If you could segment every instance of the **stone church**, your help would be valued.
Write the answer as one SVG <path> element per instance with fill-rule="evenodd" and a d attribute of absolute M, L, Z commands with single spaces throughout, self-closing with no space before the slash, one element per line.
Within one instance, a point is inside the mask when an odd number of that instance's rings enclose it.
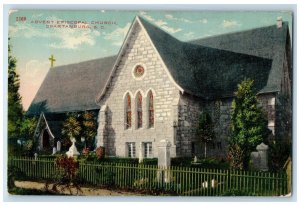
<path fill-rule="evenodd" d="M 96 139 L 97 146 L 105 146 L 107 155 L 125 157 L 157 157 L 157 146 L 161 140 L 168 140 L 171 144 L 171 157 L 203 155 L 203 148 L 196 134 L 196 130 L 201 112 L 208 110 L 213 121 L 216 138 L 208 147 L 208 156 L 224 156 L 226 152 L 227 140 L 229 132 L 231 104 L 238 84 L 244 79 L 254 79 L 254 87 L 266 116 L 268 120 L 268 126 L 275 138 L 286 141 L 291 141 L 291 94 L 292 76 L 291 43 L 288 25 L 279 18 L 273 25 L 240 32 L 226 34 L 185 42 L 180 41 L 156 26 L 150 23 L 141 17 L 135 17 L 121 48 L 117 55 L 68 65 L 51 68 L 35 97 L 28 111 L 31 115 L 43 115 L 44 126 L 36 130 L 35 138 L 41 141 L 40 149 L 43 149 L 43 140 L 53 146 L 60 137 L 61 123 L 56 116 L 67 112 L 92 110 L 98 112 L 98 127 Z"/>

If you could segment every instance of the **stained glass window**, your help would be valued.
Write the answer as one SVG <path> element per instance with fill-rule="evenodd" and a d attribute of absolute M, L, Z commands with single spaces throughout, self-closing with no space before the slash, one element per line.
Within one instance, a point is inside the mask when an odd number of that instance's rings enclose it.
<path fill-rule="evenodd" d="M 142 118 L 142 96 L 140 92 L 137 94 L 137 125 L 138 123 L 137 127 L 140 128 L 142 128 L 142 123 L 143 125 Z"/>
<path fill-rule="evenodd" d="M 154 111 L 153 98 L 153 94 L 151 90 L 149 93 L 149 125 L 150 129 L 152 127 L 154 127 Z"/>
<path fill-rule="evenodd" d="M 131 106 L 131 98 L 129 94 L 127 94 L 126 103 L 126 126 L 127 130 L 128 128 L 132 128 L 131 127 L 132 123 L 131 125 L 132 120 L 131 115 L 132 117 Z"/>
<path fill-rule="evenodd" d="M 136 77 L 140 77 L 143 76 L 144 72 L 144 68 L 140 65 L 139 65 L 135 67 L 134 73 Z"/>

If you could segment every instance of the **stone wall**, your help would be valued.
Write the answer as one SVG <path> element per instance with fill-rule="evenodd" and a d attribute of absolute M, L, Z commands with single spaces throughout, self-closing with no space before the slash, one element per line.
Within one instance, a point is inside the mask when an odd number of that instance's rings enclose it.
<path fill-rule="evenodd" d="M 180 100 L 178 103 L 178 119 L 177 123 L 176 144 L 177 148 L 176 149 L 177 156 L 191 156 L 200 153 L 201 149 L 200 148 L 200 143 L 197 137 L 196 131 L 197 129 L 199 118 L 204 106 L 201 99 L 195 97 L 187 94 L 183 94 L 185 95 L 181 95 Z"/>
<path fill-rule="evenodd" d="M 189 95 L 185 94 L 180 97 L 178 115 L 178 122 L 176 138 L 177 144 L 177 156 L 190 156 L 195 155 L 204 157 L 204 145 L 199 140 L 196 133 L 196 127 L 197 129 L 200 114 L 205 110 L 209 112 L 215 127 L 214 131 L 215 133 L 215 138 L 213 142 L 207 145 L 207 157 L 225 158 L 227 153 L 228 143 L 230 132 L 230 119 L 232 102 L 233 98 L 228 98 L 220 100 L 208 102 L 204 102 L 201 100 Z M 263 109 L 265 116 L 268 120 L 268 126 L 275 136 L 275 94 L 269 93 L 269 94 L 258 95 L 259 105 Z"/>
<path fill-rule="evenodd" d="M 209 110 L 215 126 L 215 136 L 216 134 L 215 141 L 209 145 L 207 150 L 208 156 L 215 157 L 224 158 L 226 155 L 228 146 L 228 142 L 230 133 L 230 124 L 231 118 L 230 116 L 231 112 L 232 98 L 228 98 L 208 103 L 206 106 L 207 110 Z M 266 94 L 258 95 L 259 106 L 261 107 L 264 113 L 265 117 L 268 121 L 268 127 L 272 132 L 275 136 L 275 113 L 276 115 L 275 106 L 275 94 L 270 93 Z"/>
<path fill-rule="evenodd" d="M 157 157 L 157 143 L 163 139 L 168 139 L 171 143 L 171 156 L 175 156 L 175 149 L 174 138 L 175 134 L 173 124 L 174 120 L 173 107 L 172 105 L 174 100 L 179 98 L 179 91 L 166 72 L 160 59 L 150 41 L 142 29 L 140 25 L 136 23 L 133 27 L 133 31 L 129 38 L 130 38 L 126 44 L 121 58 L 113 75 L 110 85 L 100 103 L 101 108 L 106 107 L 105 111 L 99 112 L 99 125 L 97 137 L 97 146 L 104 145 L 106 148 L 107 155 L 128 156 L 126 142 L 135 142 L 136 158 L 138 154 L 140 142 L 152 142 L 153 157 Z M 138 91 L 143 95 L 143 127 L 138 129 L 136 125 L 136 112 L 135 98 Z M 147 122 L 148 118 L 147 113 L 147 93 L 151 89 L 154 96 L 154 128 L 148 128 Z M 125 123 L 125 96 L 127 92 L 130 94 L 132 103 L 132 128 L 126 130 Z M 142 65 L 145 70 L 144 76 L 138 78 L 134 76 L 133 71 L 136 65 Z"/>

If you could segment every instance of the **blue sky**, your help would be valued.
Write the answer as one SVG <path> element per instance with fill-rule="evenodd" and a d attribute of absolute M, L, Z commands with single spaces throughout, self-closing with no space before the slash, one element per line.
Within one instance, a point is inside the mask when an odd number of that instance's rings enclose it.
<path fill-rule="evenodd" d="M 48 59 L 52 53 L 56 59 L 55 66 L 68 64 L 117 54 L 129 28 L 133 20 L 136 15 L 142 16 L 150 22 L 158 26 L 180 40 L 185 41 L 226 33 L 240 31 L 275 24 L 278 16 L 282 17 L 284 21 L 288 21 L 291 31 L 292 23 L 292 14 L 289 12 L 253 12 L 245 11 L 241 12 L 233 11 L 229 12 L 213 11 L 119 11 L 106 11 L 102 10 L 88 11 L 29 10 L 20 10 L 16 11 L 10 11 L 9 22 L 9 37 L 11 37 L 11 43 L 13 50 L 13 55 L 18 59 L 17 70 L 20 76 L 20 91 L 24 108 L 27 109 L 48 71 L 51 63 Z M 41 22 L 44 21 L 54 21 L 53 25 L 57 25 L 57 21 L 80 21 L 79 26 L 89 26 L 92 28 L 46 28 L 46 25 Z M 92 24 L 93 21 L 106 21 L 115 22 L 114 24 L 106 25 L 100 25 Z M 26 21 L 17 21 L 20 17 L 26 17 Z M 63 25 L 68 25 L 68 23 L 60 23 Z"/>

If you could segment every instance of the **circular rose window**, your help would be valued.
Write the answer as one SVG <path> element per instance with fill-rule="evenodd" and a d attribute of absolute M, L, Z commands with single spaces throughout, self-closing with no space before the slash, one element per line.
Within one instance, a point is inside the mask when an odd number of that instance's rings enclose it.
<path fill-rule="evenodd" d="M 139 65 L 135 67 L 134 73 L 135 77 L 139 77 L 143 76 L 144 72 L 145 72 L 144 68 L 140 65 Z"/>

